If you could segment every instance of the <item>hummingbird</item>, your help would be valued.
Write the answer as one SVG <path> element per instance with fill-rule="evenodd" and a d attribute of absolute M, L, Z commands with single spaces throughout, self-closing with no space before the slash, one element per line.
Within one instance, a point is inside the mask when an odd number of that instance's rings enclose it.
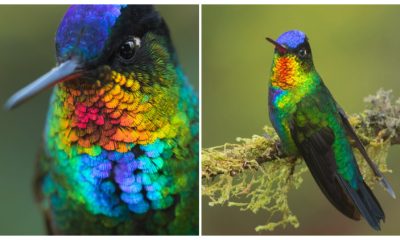
<path fill-rule="evenodd" d="M 67 10 L 58 27 L 55 38 L 56 56 L 56 66 L 51 70 L 11 96 L 5 104 L 6 109 L 12 109 L 48 87 L 53 87 L 44 133 L 44 137 L 37 164 L 34 182 L 34 193 L 43 213 L 48 234 L 127 234 L 198 235 L 198 176 L 199 146 L 198 97 L 189 83 L 178 60 L 166 22 L 151 5 L 72 5 Z"/>
<path fill-rule="evenodd" d="M 270 120 L 281 141 L 280 147 L 283 152 L 291 156 L 301 156 L 304 160 L 314 179 L 325 196 L 337 210 L 351 219 L 360 220 L 361 216 L 366 220 L 373 229 L 380 230 L 380 222 L 385 219 L 384 211 L 371 190 L 365 182 L 361 174 L 354 155 L 351 143 L 352 142 L 367 162 L 376 177 L 392 197 L 395 198 L 394 191 L 388 182 L 368 155 L 363 145 L 350 124 L 345 112 L 335 100 L 315 68 L 313 62 L 311 48 L 306 34 L 298 30 L 291 30 L 280 35 L 276 41 L 270 38 L 266 39 L 275 46 L 273 57 L 269 87 L 268 107 Z"/>

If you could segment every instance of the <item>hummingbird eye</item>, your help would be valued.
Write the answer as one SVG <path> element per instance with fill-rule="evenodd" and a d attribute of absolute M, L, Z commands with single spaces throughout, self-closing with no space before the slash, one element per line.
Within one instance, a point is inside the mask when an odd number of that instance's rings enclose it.
<path fill-rule="evenodd" d="M 299 50 L 298 54 L 300 57 L 304 57 L 308 54 L 307 50 L 302 48 L 302 49 Z"/>
<path fill-rule="evenodd" d="M 121 46 L 119 50 L 119 55 L 125 60 L 129 60 L 134 57 L 135 51 L 135 43 L 131 40 L 127 40 L 129 41 L 124 42 Z"/>
<path fill-rule="evenodd" d="M 137 48 L 140 47 L 140 39 L 138 38 L 131 38 L 124 42 L 120 47 L 119 51 L 119 55 L 122 60 L 127 61 L 131 60 L 134 56 Z"/>

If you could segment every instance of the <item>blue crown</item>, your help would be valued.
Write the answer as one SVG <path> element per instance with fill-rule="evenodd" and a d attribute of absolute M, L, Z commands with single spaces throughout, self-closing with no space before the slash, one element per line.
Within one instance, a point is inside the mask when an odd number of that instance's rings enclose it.
<path fill-rule="evenodd" d="M 80 56 L 82 60 L 92 60 L 98 57 L 102 52 L 111 33 L 112 28 L 121 14 L 121 9 L 125 6 L 119 5 L 72 5 L 67 11 L 59 26 L 56 35 L 57 57 L 62 60 L 67 59 L 72 55 L 76 55 Z"/>
<path fill-rule="evenodd" d="M 298 30 L 290 30 L 292 31 L 288 31 L 280 35 L 278 39 L 276 41 L 280 44 L 284 45 L 292 49 L 297 48 L 300 44 L 304 43 L 307 37 L 306 36 L 304 33 Z"/>

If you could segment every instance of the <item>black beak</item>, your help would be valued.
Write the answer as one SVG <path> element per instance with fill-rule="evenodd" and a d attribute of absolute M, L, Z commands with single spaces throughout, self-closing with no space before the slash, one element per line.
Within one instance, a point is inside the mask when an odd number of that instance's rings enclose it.
<path fill-rule="evenodd" d="M 274 46 L 275 44 L 275 48 L 282 54 L 286 54 L 284 53 L 288 52 L 288 49 L 284 46 L 280 44 L 274 40 L 268 37 L 267 36 L 266 40 L 273 44 Z"/>
<path fill-rule="evenodd" d="M 59 82 L 66 81 L 78 78 L 82 75 L 82 71 L 77 71 L 79 67 L 78 61 L 72 59 L 65 62 L 54 68 L 39 78 L 18 91 L 11 96 L 6 102 L 4 107 L 8 110 L 12 109 L 16 107 L 25 101 L 34 96 L 46 88 L 54 85 Z"/>

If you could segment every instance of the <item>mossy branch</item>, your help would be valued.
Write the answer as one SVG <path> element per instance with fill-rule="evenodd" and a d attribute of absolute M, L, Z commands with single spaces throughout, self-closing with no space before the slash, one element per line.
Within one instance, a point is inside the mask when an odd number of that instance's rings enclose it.
<path fill-rule="evenodd" d="M 302 159 L 292 156 L 287 156 L 279 150 L 279 138 L 271 127 L 265 126 L 263 136 L 254 135 L 250 138 L 237 138 L 237 143 L 209 148 L 202 150 L 202 195 L 209 197 L 209 206 L 224 205 L 238 207 L 243 211 L 251 211 L 255 213 L 261 210 L 265 211 L 268 218 L 266 224 L 256 227 L 255 231 L 273 230 L 277 227 L 291 225 L 295 227 L 299 227 L 299 221 L 290 209 L 288 202 L 288 191 L 299 188 L 303 180 L 301 174 L 308 171 Z M 386 159 L 390 145 L 400 144 L 400 98 L 394 102 L 391 95 L 392 90 L 386 91 L 381 89 L 376 94 L 365 98 L 366 108 L 362 113 L 354 114 L 349 117 L 350 122 L 372 158 L 383 173 L 392 171 L 387 168 Z M 365 161 L 359 155 L 358 151 L 355 152 L 361 171 L 367 183 L 372 187 L 377 180 Z"/>

